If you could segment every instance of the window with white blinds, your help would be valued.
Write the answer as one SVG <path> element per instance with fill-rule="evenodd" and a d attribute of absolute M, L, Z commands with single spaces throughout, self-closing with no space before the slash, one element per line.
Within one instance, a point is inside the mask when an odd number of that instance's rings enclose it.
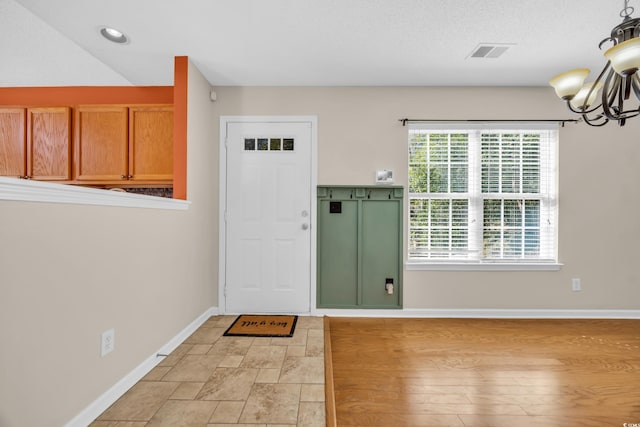
<path fill-rule="evenodd" d="M 545 127 L 538 128 L 505 126 L 464 128 L 446 128 L 430 125 L 411 125 L 409 132 L 409 236 L 408 259 L 410 263 L 557 263 L 556 237 L 557 233 L 557 128 Z"/>

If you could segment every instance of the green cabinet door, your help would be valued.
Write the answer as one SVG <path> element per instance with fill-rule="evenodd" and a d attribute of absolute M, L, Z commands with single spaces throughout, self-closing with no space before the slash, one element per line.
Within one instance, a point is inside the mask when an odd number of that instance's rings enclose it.
<path fill-rule="evenodd" d="M 318 191 L 318 243 L 317 306 L 323 308 L 402 308 L 402 236 L 403 188 L 394 186 L 319 186 Z M 387 283 L 393 284 L 393 292 L 388 292 Z"/>
<path fill-rule="evenodd" d="M 399 294 L 400 258 L 400 241 L 399 236 L 402 232 L 399 228 L 399 224 L 401 212 L 401 202 L 397 200 L 362 200 L 362 230 L 361 234 L 362 260 L 362 303 L 363 307 L 390 308 L 396 308 L 400 306 Z M 387 293 L 385 285 L 390 281 L 393 285 L 393 294 Z"/>
<path fill-rule="evenodd" d="M 355 200 L 341 201 L 322 200 L 317 204 L 320 212 L 318 229 L 322 236 L 318 249 L 318 265 L 323 267 L 318 269 L 318 280 L 320 284 L 318 295 L 318 306 L 325 307 L 351 307 L 357 305 L 357 287 L 352 285 L 358 281 L 358 253 L 357 249 L 358 243 L 357 229 L 358 217 L 358 205 Z M 330 212 L 331 204 L 339 203 L 342 211 L 334 213 Z"/>

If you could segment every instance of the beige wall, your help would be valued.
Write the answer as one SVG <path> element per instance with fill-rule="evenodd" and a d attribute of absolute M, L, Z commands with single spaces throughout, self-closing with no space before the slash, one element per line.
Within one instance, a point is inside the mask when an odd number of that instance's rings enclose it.
<path fill-rule="evenodd" d="M 195 68 L 189 65 L 188 197 L 193 203 L 189 211 L 175 211 L 0 201 L 0 426 L 60 426 L 71 419 L 217 301 L 218 248 L 218 121 L 220 115 L 318 115 L 318 184 L 372 184 L 375 169 L 393 168 L 398 183 L 406 183 L 406 129 L 396 120 L 403 117 L 442 119 L 502 119 L 571 117 L 549 88 L 253 88 L 219 87 L 217 102 L 209 102 L 209 85 Z M 639 309 L 640 296 L 639 277 L 635 266 L 640 229 L 637 219 L 640 145 L 637 140 L 639 125 L 634 122 L 621 129 L 612 124 L 597 130 L 583 124 L 566 126 L 560 133 L 560 260 L 565 266 L 558 272 L 405 272 L 405 308 L 484 309 Z M 100 333 L 115 327 L 115 351 L 103 359 L 99 356 Z M 570 291 L 570 278 L 581 277 L 584 290 L 578 294 Z"/>
<path fill-rule="evenodd" d="M 622 129 L 613 123 L 598 129 L 582 124 L 569 124 L 560 131 L 560 190 L 559 259 L 564 265 L 559 272 L 462 272 L 404 271 L 404 308 L 432 309 L 640 309 L 640 281 L 636 264 L 640 227 L 636 217 L 640 204 L 640 192 L 635 188 L 640 179 L 640 169 L 636 164 L 640 156 L 639 127 L 637 118 Z M 444 119 L 528 119 L 573 118 L 550 88 L 519 88 L 311 87 L 219 87 L 215 105 L 216 119 L 218 115 L 318 115 L 318 184 L 373 184 L 374 170 L 384 168 L 395 170 L 396 183 L 407 185 L 407 130 L 397 120 L 401 118 Z M 572 277 L 582 278 L 583 292 L 571 292 Z"/>
<path fill-rule="evenodd" d="M 217 151 L 213 139 L 208 84 L 191 64 L 189 74 L 188 166 L 188 197 L 193 203 L 188 211 L 181 211 L 0 201 L 0 427 L 43 427 L 64 425 L 208 309 L 217 305 L 217 190 L 217 176 L 210 164 L 217 165 Z M 100 333 L 111 328 L 115 328 L 115 352 L 100 358 Z"/>

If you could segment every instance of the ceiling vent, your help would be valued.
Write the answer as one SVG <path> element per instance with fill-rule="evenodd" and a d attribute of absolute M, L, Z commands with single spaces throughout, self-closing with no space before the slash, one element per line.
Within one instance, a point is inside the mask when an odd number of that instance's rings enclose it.
<path fill-rule="evenodd" d="M 466 58 L 497 58 L 504 54 L 510 47 L 514 46 L 514 44 L 482 43 L 473 49 L 473 51 Z"/>

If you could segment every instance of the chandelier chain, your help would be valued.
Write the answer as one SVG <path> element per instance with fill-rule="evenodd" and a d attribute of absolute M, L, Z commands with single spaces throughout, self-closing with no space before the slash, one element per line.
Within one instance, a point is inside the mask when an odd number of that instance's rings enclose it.
<path fill-rule="evenodd" d="M 628 18 L 633 14 L 634 10 L 634 8 L 628 5 L 629 0 L 624 0 L 624 7 L 621 11 L 620 13 L 620 17 L 624 18 Z"/>

